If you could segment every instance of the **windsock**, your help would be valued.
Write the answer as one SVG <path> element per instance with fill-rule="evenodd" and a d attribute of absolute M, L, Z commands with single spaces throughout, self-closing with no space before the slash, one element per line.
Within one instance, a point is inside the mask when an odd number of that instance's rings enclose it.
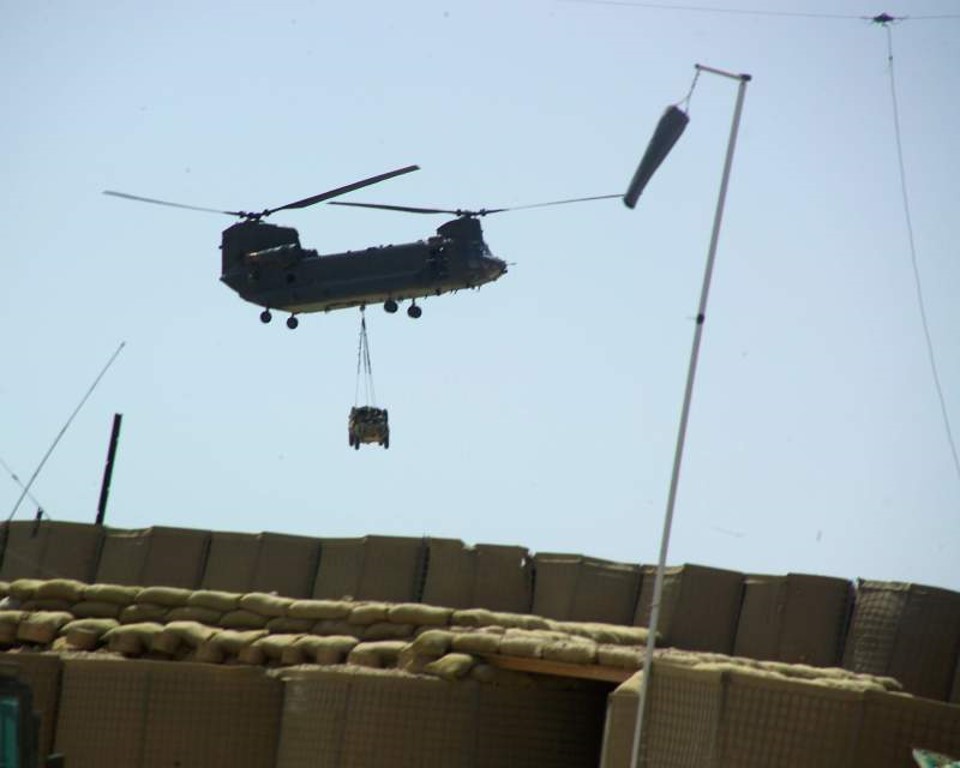
<path fill-rule="evenodd" d="M 640 195 L 652 176 L 680 137 L 689 121 L 688 115 L 676 106 L 672 105 L 665 111 L 658 124 L 650 142 L 623 198 L 625 205 L 629 208 L 634 208 Z"/>

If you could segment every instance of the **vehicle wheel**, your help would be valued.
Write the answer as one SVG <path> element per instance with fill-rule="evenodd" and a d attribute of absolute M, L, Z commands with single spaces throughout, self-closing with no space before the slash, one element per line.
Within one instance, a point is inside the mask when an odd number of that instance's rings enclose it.
<path fill-rule="evenodd" d="M 397 312 L 398 308 L 398 305 L 396 301 L 392 299 L 388 299 L 388 300 L 384 302 L 384 310 L 388 313 L 392 314 Z"/>
<path fill-rule="evenodd" d="M 267 324 L 271 322 L 272 316 L 271 312 L 266 308 L 259 316 L 262 323 Z"/>
<path fill-rule="evenodd" d="M 297 328 L 299 324 L 298 320 L 295 316 L 291 315 L 286 322 L 287 327 L 292 330 Z"/>
<path fill-rule="evenodd" d="M 408 316 L 414 319 L 420 318 L 422 314 L 422 310 L 417 304 L 412 304 L 407 311 Z"/>

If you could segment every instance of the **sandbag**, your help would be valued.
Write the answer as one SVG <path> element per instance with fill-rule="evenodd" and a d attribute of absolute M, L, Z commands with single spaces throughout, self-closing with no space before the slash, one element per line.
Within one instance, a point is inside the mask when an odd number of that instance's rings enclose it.
<path fill-rule="evenodd" d="M 292 618 L 303 619 L 308 619 L 316 621 L 329 619 L 334 620 L 347 618 L 355 605 L 349 601 L 323 600 L 317 600 L 296 600 L 287 607 L 287 615 Z"/>
<path fill-rule="evenodd" d="M 224 613 L 235 610 L 239 607 L 242 594 L 222 591 L 204 589 L 191 592 L 186 601 L 186 606 L 205 608 Z"/>
<path fill-rule="evenodd" d="M 71 607 L 70 611 L 76 618 L 111 619 L 117 619 L 124 607 L 116 603 L 103 601 L 84 600 L 75 604 Z"/>
<path fill-rule="evenodd" d="M 74 618 L 72 614 L 66 612 L 48 611 L 40 611 L 32 613 L 27 613 L 20 622 L 17 629 L 17 639 L 24 642 L 45 645 L 51 644 L 59 634 L 61 628 Z"/>
<path fill-rule="evenodd" d="M 102 583 L 87 585 L 84 591 L 83 600 L 88 601 L 113 603 L 124 607 L 134 603 L 141 590 L 140 586 L 128 586 Z"/>
<path fill-rule="evenodd" d="M 33 597 L 36 600 L 61 600 L 71 603 L 75 603 L 84 599 L 84 594 L 87 584 L 73 579 L 52 579 L 43 582 L 38 586 Z"/>

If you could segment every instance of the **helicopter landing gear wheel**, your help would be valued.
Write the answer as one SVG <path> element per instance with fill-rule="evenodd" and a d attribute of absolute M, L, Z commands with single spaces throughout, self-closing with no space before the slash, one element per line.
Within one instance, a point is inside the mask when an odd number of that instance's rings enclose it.
<path fill-rule="evenodd" d="M 384 302 L 384 308 L 385 312 L 392 314 L 397 312 L 398 308 L 398 305 L 396 301 L 392 299 L 389 299 Z"/>
<path fill-rule="evenodd" d="M 415 319 L 419 318 L 422 314 L 422 310 L 419 306 L 415 304 L 411 304 L 408 308 L 407 313 L 409 317 Z"/>
<path fill-rule="evenodd" d="M 299 324 L 298 319 L 293 314 L 286 320 L 286 324 L 289 329 L 293 330 L 297 328 Z"/>
<path fill-rule="evenodd" d="M 272 314 L 268 309 L 264 309 L 266 310 L 262 311 L 259 317 L 261 322 L 264 324 L 270 323 L 272 319 Z"/>

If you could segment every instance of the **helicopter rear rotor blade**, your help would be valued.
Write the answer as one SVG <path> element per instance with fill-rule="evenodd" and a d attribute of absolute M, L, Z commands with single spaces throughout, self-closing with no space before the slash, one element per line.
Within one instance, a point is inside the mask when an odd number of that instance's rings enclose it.
<path fill-rule="evenodd" d="M 487 211 L 490 213 L 509 210 L 510 211 L 545 207 L 584 202 L 622 197 L 623 195 L 609 194 L 605 195 L 569 199 L 547 202 L 509 207 L 511 208 L 498 209 L 498 211 Z"/>
<path fill-rule="evenodd" d="M 375 176 L 340 187 L 278 207 L 264 211 L 262 215 L 266 216 L 281 210 L 304 208 L 367 186 L 381 182 L 394 177 L 418 170 L 419 166 L 411 165 L 402 168 Z"/>
<path fill-rule="evenodd" d="M 172 202 L 168 201 L 134 195 L 126 193 L 110 190 L 104 190 L 103 194 L 135 201 L 144 202 L 178 208 L 206 212 L 236 216 L 241 216 L 243 212 L 221 210 Z"/>

